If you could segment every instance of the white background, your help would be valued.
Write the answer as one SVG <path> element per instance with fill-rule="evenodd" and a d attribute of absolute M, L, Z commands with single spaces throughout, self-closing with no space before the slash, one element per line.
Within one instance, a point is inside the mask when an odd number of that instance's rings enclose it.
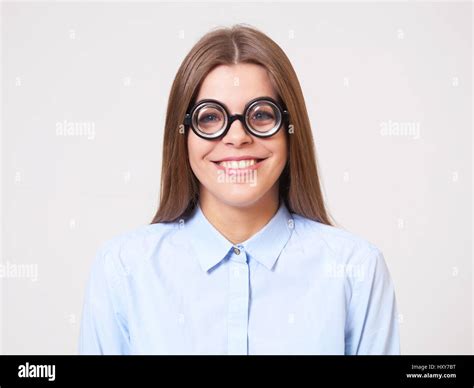
<path fill-rule="evenodd" d="M 472 354 L 472 3 L 224 3 L 189 4 L 141 3 L 18 3 L 2 3 L 1 243 L 1 266 L 30 265 L 37 269 L 37 278 L 2 275 L 1 284 L 2 354 L 76 354 L 84 288 L 96 248 L 107 239 L 150 222 L 158 204 L 164 114 L 171 83 L 181 61 L 199 37 L 217 25 L 248 23 L 264 31 L 284 49 L 295 67 L 304 92 L 314 134 L 324 190 L 330 211 L 340 226 L 372 242 L 383 251 L 395 285 L 399 314 L 402 354 Z M 63 121 L 93 125 L 94 133 L 61 135 L 56 131 Z M 388 123 L 418 127 L 417 133 L 383 132 Z"/>

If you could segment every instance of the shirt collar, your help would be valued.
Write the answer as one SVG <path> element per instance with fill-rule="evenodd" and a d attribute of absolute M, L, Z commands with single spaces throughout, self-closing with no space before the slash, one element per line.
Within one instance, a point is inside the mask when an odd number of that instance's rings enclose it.
<path fill-rule="evenodd" d="M 279 208 L 272 218 L 262 229 L 245 241 L 234 246 L 243 248 L 248 255 L 270 270 L 271 270 L 291 235 L 294 227 L 294 221 L 292 216 L 281 198 Z M 221 234 L 208 220 L 203 213 L 199 202 L 190 216 L 183 225 L 189 231 L 188 238 L 203 270 L 207 271 L 223 260 L 229 253 L 233 249 L 234 245 Z"/>

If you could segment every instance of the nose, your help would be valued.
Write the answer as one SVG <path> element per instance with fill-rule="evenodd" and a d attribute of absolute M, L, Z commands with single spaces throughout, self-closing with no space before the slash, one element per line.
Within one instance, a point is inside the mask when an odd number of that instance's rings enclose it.
<path fill-rule="evenodd" d="M 237 146 L 241 146 L 245 144 L 249 144 L 253 141 L 252 138 L 245 128 L 240 120 L 236 118 L 232 123 L 227 133 L 221 140 L 226 144 Z"/>

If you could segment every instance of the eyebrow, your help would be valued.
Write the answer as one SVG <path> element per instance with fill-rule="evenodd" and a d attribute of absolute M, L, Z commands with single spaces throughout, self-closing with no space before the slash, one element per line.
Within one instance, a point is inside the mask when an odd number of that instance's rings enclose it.
<path fill-rule="evenodd" d="M 248 102 L 258 98 L 265 98 L 269 97 L 273 99 L 278 102 L 279 102 L 279 97 L 275 97 L 271 94 L 260 94 L 262 95 L 255 96 L 248 99 L 244 103 L 241 110 L 243 110 Z M 203 97 L 198 99 L 197 99 L 195 103 L 192 105 L 196 105 L 200 103 L 201 101 L 206 100 L 214 100 L 226 106 L 229 110 L 230 112 L 229 105 L 229 104 L 225 102 L 218 98 L 212 97 Z"/>

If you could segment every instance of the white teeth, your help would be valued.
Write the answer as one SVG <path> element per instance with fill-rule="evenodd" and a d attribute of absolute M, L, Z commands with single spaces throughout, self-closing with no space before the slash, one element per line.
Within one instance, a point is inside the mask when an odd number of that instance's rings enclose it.
<path fill-rule="evenodd" d="M 257 160 L 254 159 L 250 160 L 230 161 L 222 161 L 218 164 L 227 168 L 231 168 L 235 169 L 242 168 L 247 168 L 256 164 L 256 161 Z"/>

